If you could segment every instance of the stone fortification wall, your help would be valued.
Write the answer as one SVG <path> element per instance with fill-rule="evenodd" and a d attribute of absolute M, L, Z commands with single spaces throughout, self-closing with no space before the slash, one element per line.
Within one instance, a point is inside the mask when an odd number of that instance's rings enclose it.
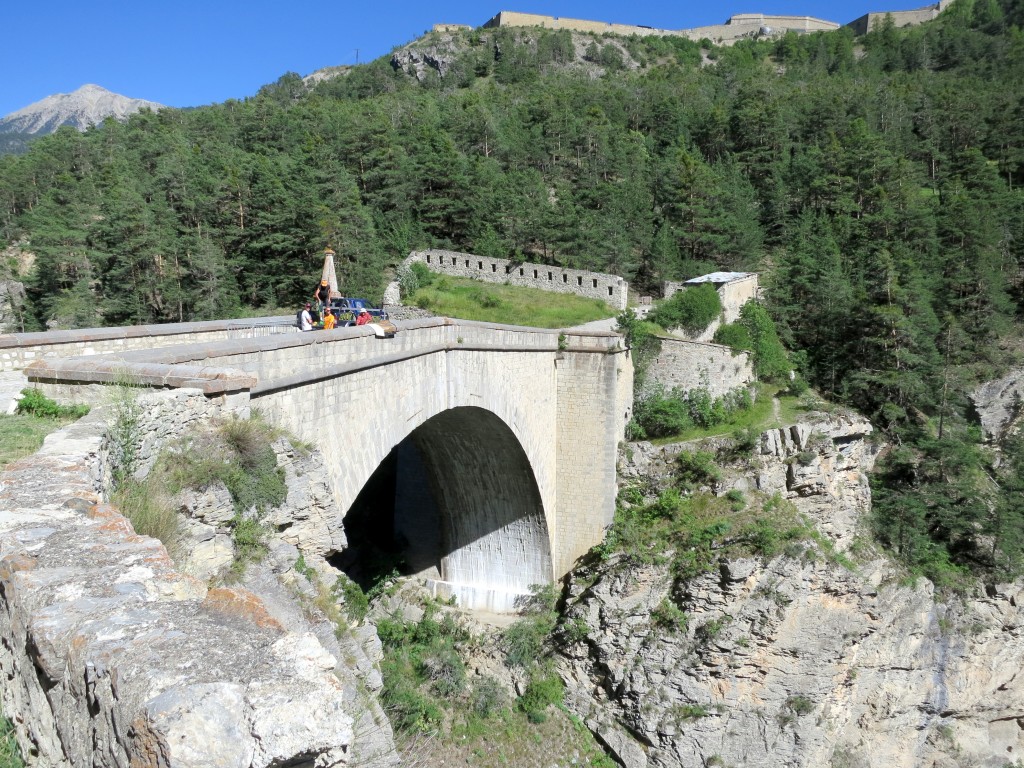
<path fill-rule="evenodd" d="M 520 263 L 505 259 L 500 259 L 444 250 L 431 249 L 424 251 L 412 252 L 404 263 L 408 264 L 414 261 L 423 263 L 434 272 L 489 282 L 536 288 L 549 291 L 599 299 L 618 310 L 624 310 L 627 305 L 628 282 L 615 275 L 568 269 L 532 263 Z"/>
<path fill-rule="evenodd" d="M 296 333 L 294 318 L 289 316 L 240 320 L 214 321 L 86 329 L 0 335 L 0 371 L 20 370 L 36 359 L 59 357 L 73 357 L 134 350 L 143 350 L 180 344 L 215 341 L 239 338 L 252 338 L 285 333 Z"/>
<path fill-rule="evenodd" d="M 526 13 L 502 11 L 485 23 L 483 27 L 537 27 L 595 33 L 612 33 L 625 36 L 636 35 L 640 36 L 649 35 L 673 36 L 681 33 L 677 31 L 659 29 L 647 26 L 620 24 Z"/>
<path fill-rule="evenodd" d="M 891 17 L 893 24 L 897 27 L 901 27 L 921 24 L 935 19 L 948 3 L 939 3 L 915 10 L 871 12 L 862 16 L 846 24 L 858 35 L 865 35 L 876 26 L 883 23 L 887 17 Z"/>
<path fill-rule="evenodd" d="M 648 368 L 647 382 L 661 385 L 667 390 L 679 388 L 685 391 L 694 388 L 706 388 L 716 398 L 735 388 L 748 385 L 756 379 L 747 352 L 734 352 L 729 346 L 661 337 L 661 352 Z"/>
<path fill-rule="evenodd" d="M 4 711 L 13 718 L 20 747 L 36 766 L 84 766 L 108 768 L 143 765 L 191 768 L 216 764 L 255 768 L 288 764 L 345 765 L 354 734 L 341 681 L 333 673 L 336 661 L 312 635 L 285 631 L 253 594 L 241 589 L 215 588 L 177 571 L 160 542 L 136 535 L 125 518 L 101 501 L 105 424 L 101 408 L 84 419 L 48 437 L 40 453 L 10 465 L 3 474 L 0 495 L 0 667 L 6 679 L 2 692 Z M 199 393 L 176 392 L 159 411 L 176 424 L 206 417 L 213 404 Z"/>
<path fill-rule="evenodd" d="M 730 43 L 742 38 L 757 35 L 766 27 L 771 29 L 773 33 L 783 33 L 791 30 L 801 32 L 827 31 L 839 28 L 838 23 L 807 16 L 751 14 L 736 14 L 722 24 L 689 29 L 669 30 L 637 25 L 629 25 L 517 12 L 502 11 L 482 26 L 487 27 L 538 27 L 552 29 L 562 29 L 595 34 L 611 33 L 624 36 L 681 36 L 696 41 L 706 38 L 716 42 Z"/>

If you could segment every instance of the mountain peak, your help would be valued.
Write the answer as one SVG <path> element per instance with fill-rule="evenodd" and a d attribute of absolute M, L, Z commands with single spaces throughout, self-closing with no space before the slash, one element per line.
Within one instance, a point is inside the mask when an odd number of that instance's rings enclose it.
<path fill-rule="evenodd" d="M 8 115 L 0 120 L 0 133 L 18 133 L 34 135 L 49 133 L 64 125 L 71 125 L 78 129 L 83 130 L 112 116 L 122 120 L 144 108 L 159 109 L 164 106 L 155 102 L 131 98 L 114 93 L 98 85 L 89 83 L 83 85 L 71 93 L 54 94 Z"/>

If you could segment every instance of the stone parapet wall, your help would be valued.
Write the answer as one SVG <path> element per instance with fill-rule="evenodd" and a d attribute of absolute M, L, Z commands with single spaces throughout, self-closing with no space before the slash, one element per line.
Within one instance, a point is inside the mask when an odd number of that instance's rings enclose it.
<path fill-rule="evenodd" d="M 0 371 L 20 370 L 34 361 L 44 358 L 85 356 L 135 350 L 143 350 L 181 344 L 247 338 L 257 338 L 271 335 L 297 333 L 294 317 L 279 317 L 238 320 L 198 322 L 8 334 L 0 335 Z"/>
<path fill-rule="evenodd" d="M 128 521 L 102 500 L 105 425 L 101 408 L 80 421 L 48 437 L 39 453 L 7 467 L 0 486 L 0 668 L 7 679 L 2 689 L 4 711 L 14 720 L 18 741 L 35 766 L 108 768 L 149 765 L 183 768 L 216 765 L 262 768 L 272 765 L 345 765 L 354 733 L 341 682 L 333 674 L 336 661 L 311 634 L 286 632 L 255 596 L 243 589 L 212 588 L 177 571 L 159 541 L 136 535 Z M 198 392 L 163 393 L 146 406 L 155 430 L 176 430 L 187 420 L 206 418 L 216 405 Z"/>
<path fill-rule="evenodd" d="M 415 261 L 423 263 L 432 271 L 442 274 L 470 278 L 486 282 L 505 284 L 527 287 L 597 299 L 620 311 L 626 309 L 628 294 L 628 282 L 622 278 L 614 275 L 562 268 L 539 264 L 514 262 L 510 260 L 436 249 L 430 249 L 425 251 L 413 252 L 404 260 L 406 265 Z"/>
<path fill-rule="evenodd" d="M 720 397 L 735 388 L 748 385 L 756 379 L 747 352 L 733 352 L 730 347 L 714 344 L 661 337 L 661 352 L 650 365 L 647 372 L 647 383 L 663 386 L 667 390 L 678 388 L 684 391 L 696 388 L 707 388 L 713 396 Z"/>

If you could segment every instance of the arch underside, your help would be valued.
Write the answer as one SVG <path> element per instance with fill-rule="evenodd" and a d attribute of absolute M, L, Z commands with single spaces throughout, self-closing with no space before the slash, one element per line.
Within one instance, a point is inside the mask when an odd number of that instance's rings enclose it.
<path fill-rule="evenodd" d="M 442 412 L 421 425 L 395 449 L 396 473 L 393 537 L 404 552 L 408 570 L 424 577 L 439 596 L 455 596 L 460 606 L 505 613 L 514 609 L 516 599 L 529 593 L 530 585 L 548 583 L 552 580 L 551 545 L 540 492 L 529 460 L 515 435 L 498 416 L 482 408 L 460 407 Z"/>

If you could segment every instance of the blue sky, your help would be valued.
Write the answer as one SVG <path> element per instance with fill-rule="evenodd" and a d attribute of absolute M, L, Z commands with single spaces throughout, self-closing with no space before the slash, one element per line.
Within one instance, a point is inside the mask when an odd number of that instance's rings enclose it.
<path fill-rule="evenodd" d="M 674 29 L 720 23 L 734 13 L 804 14 L 846 23 L 869 11 L 906 9 L 924 5 L 927 0 L 837 0 L 731 0 L 725 3 L 691 2 L 583 0 L 496 0 L 504 5 L 456 0 L 361 0 L 276 0 L 116 0 L 14 0 L 3 11 L 4 38 L 0 46 L 0 117 L 54 93 L 65 93 L 92 82 L 117 93 L 179 107 L 201 105 L 254 95 L 259 87 L 290 71 L 304 75 L 326 66 L 366 62 L 420 36 L 435 23 L 462 23 L 479 26 L 502 9 Z"/>

